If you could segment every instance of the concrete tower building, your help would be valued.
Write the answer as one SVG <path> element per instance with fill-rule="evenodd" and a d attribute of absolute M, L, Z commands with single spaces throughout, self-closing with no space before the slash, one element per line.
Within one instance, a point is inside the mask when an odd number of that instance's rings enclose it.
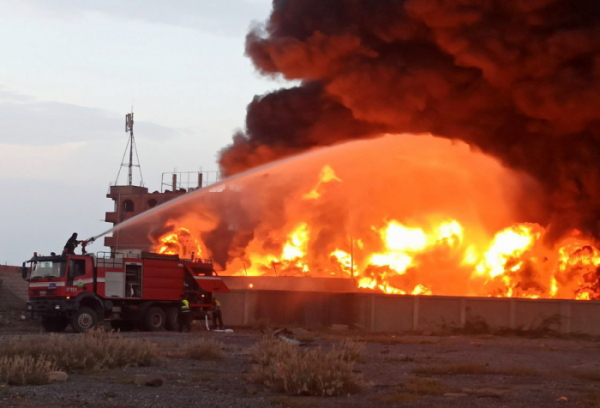
<path fill-rule="evenodd" d="M 114 185 L 110 186 L 110 190 L 106 197 L 114 200 L 114 210 L 105 214 L 105 221 L 115 226 L 159 205 L 192 191 L 206 186 L 219 180 L 220 176 L 219 172 L 183 172 L 163 173 L 160 191 L 149 192 L 144 184 L 133 132 L 133 113 L 128 113 L 126 117 L 125 131 L 129 133 L 128 141 L 123 158 L 128 156 L 129 160 L 122 163 Z M 104 245 L 110 248 L 111 252 L 120 251 L 140 251 L 148 249 L 152 244 L 148 236 L 148 228 L 140 228 L 139 231 L 129 230 L 116 232 L 111 236 L 104 237 Z M 119 177 L 123 166 L 128 169 L 126 184 L 119 184 Z M 139 168 L 139 185 L 135 185 L 133 179 L 133 168 Z"/>

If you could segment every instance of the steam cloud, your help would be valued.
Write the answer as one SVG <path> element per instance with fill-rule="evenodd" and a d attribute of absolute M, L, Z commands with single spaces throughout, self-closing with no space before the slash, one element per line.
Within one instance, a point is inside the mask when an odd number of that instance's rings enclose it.
<path fill-rule="evenodd" d="M 271 16 L 264 26 L 252 30 L 247 37 L 246 50 L 258 70 L 264 75 L 302 81 L 299 86 L 255 97 L 248 107 L 245 133 L 236 134 L 232 145 L 221 152 L 220 165 L 226 173 L 233 174 L 266 162 L 316 146 L 327 145 L 348 139 L 365 138 L 385 132 L 429 132 L 443 137 L 460 139 L 500 159 L 508 166 L 526 171 L 540 181 L 547 193 L 544 201 L 549 214 L 543 222 L 551 225 L 554 238 L 572 226 L 597 235 L 600 215 L 600 47 L 600 1 L 589 0 L 274 0 Z"/>

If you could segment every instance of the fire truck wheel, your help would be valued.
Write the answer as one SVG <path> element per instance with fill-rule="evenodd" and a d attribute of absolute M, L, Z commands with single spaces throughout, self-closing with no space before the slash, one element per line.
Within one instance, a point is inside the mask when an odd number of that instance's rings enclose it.
<path fill-rule="evenodd" d="M 165 312 L 161 308 L 157 307 L 150 307 L 145 314 L 144 319 L 144 329 L 148 331 L 159 331 L 165 328 L 166 318 Z"/>
<path fill-rule="evenodd" d="M 66 318 L 54 317 L 50 317 L 42 320 L 42 325 L 46 331 L 51 332 L 61 332 L 65 330 L 69 323 L 69 320 Z"/>
<path fill-rule="evenodd" d="M 71 319 L 71 325 L 75 332 L 81 333 L 91 329 L 97 326 L 98 320 L 96 312 L 92 308 L 83 307 L 76 311 L 76 312 Z"/>
<path fill-rule="evenodd" d="M 176 307 L 172 307 L 166 310 L 166 324 L 165 326 L 167 331 L 178 331 L 179 327 L 178 317 L 179 313 L 179 309 Z"/>

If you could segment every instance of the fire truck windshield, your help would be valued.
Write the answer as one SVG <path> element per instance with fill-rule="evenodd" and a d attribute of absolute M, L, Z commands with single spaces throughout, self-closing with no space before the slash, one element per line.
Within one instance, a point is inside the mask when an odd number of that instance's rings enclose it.
<path fill-rule="evenodd" d="M 32 271 L 29 279 L 40 278 L 52 278 L 63 277 L 65 272 L 66 267 L 66 263 L 63 261 L 39 261 L 34 263 Z"/>

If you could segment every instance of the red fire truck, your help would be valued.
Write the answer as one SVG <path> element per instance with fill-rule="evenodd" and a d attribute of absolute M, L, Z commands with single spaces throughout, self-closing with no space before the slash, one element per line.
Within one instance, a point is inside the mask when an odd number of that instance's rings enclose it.
<path fill-rule="evenodd" d="M 82 332 L 97 326 L 101 321 L 109 320 L 113 327 L 125 331 L 136 327 L 145 331 L 178 330 L 178 315 L 181 296 L 185 295 L 189 302 L 195 319 L 204 318 L 212 303 L 214 293 L 230 292 L 228 288 L 214 270 L 212 262 L 208 260 L 181 259 L 176 255 L 163 255 L 145 252 L 138 254 L 105 253 L 61 256 L 39 256 L 35 254 L 30 260 L 23 263 L 22 277 L 29 281 L 29 301 L 27 306 L 33 317 L 40 317 L 45 330 L 53 332 L 61 332 L 70 324 L 76 332 Z"/>

